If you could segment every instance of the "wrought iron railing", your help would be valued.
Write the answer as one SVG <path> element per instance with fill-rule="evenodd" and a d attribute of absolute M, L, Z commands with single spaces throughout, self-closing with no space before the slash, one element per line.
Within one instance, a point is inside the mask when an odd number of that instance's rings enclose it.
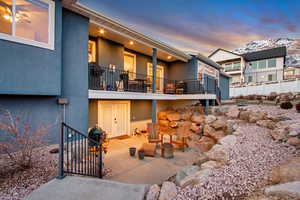
<path fill-rule="evenodd" d="M 116 91 L 133 92 L 138 92 L 143 93 L 152 92 L 152 76 L 136 73 L 130 72 L 115 68 L 101 67 L 95 64 L 89 64 L 89 89 L 96 90 Z M 156 93 L 173 94 L 198 94 L 211 93 L 215 94 L 216 90 L 215 80 L 208 80 L 209 78 L 203 79 L 204 83 L 200 80 L 191 79 L 181 80 L 174 80 L 158 77 L 156 77 Z"/>
<path fill-rule="evenodd" d="M 60 146 L 59 169 L 59 178 L 63 178 L 67 174 L 73 174 L 80 175 L 97 177 L 102 178 L 102 170 L 103 166 L 102 159 L 102 141 L 96 141 L 90 138 L 84 134 L 62 122 L 61 131 Z"/>

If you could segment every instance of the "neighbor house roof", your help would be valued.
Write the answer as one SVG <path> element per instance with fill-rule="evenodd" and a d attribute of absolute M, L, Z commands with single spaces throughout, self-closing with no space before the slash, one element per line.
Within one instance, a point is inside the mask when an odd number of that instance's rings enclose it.
<path fill-rule="evenodd" d="M 197 59 L 207 64 L 208 65 L 209 65 L 219 70 L 221 69 L 221 66 L 209 58 L 199 53 L 196 55 L 194 55 Z"/>
<path fill-rule="evenodd" d="M 273 58 L 280 57 L 285 57 L 286 55 L 286 47 L 285 46 L 281 47 L 275 48 L 264 50 L 258 51 L 242 54 L 240 55 L 243 56 L 245 60 L 249 61 L 253 61 L 257 60 Z"/>
<path fill-rule="evenodd" d="M 215 54 L 219 51 L 222 50 L 220 51 L 224 51 L 230 53 L 234 55 L 240 56 L 242 56 L 238 54 L 227 50 L 222 48 L 219 48 L 217 49 L 211 53 L 208 57 L 209 58 Z"/>

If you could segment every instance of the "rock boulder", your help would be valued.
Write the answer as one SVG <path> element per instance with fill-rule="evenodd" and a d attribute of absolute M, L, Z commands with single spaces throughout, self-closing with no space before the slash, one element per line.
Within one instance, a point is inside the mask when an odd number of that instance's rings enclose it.
<path fill-rule="evenodd" d="M 165 181 L 167 182 L 163 182 L 160 193 L 159 198 L 159 200 L 170 200 L 174 198 L 176 196 L 177 192 L 177 188 L 175 184 L 171 182 Z"/>

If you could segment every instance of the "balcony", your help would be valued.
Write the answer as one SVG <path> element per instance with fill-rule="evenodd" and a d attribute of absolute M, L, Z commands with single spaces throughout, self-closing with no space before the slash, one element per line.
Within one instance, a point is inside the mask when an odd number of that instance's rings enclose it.
<path fill-rule="evenodd" d="M 89 64 L 89 89 L 92 90 L 110 91 L 119 92 L 151 93 L 152 93 L 152 76 L 146 75 L 144 74 L 134 73 L 118 69 L 103 67 L 93 64 Z M 156 93 L 159 94 L 177 95 L 190 94 L 216 94 L 217 90 L 216 84 L 214 79 L 205 78 L 203 82 L 200 80 L 187 79 L 185 80 L 172 80 L 164 78 L 158 77 L 156 79 Z"/>

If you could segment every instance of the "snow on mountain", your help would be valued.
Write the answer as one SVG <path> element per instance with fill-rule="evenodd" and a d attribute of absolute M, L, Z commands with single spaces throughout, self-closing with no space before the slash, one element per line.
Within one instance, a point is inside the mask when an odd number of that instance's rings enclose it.
<path fill-rule="evenodd" d="M 242 47 L 233 50 L 234 53 L 241 54 L 267 49 L 274 48 L 282 46 L 286 46 L 287 47 L 286 66 L 289 67 L 300 67 L 300 39 L 279 38 L 277 39 L 257 40 L 251 42 Z"/>

